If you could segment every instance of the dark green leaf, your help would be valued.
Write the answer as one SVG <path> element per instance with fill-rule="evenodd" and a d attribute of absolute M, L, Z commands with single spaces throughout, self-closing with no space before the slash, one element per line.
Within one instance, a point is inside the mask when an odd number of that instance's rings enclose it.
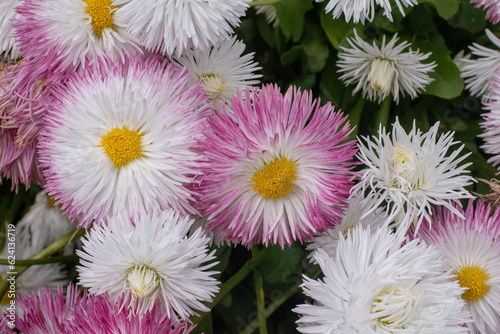
<path fill-rule="evenodd" d="M 475 5 L 468 0 L 462 0 L 460 6 L 459 10 L 457 14 L 450 22 L 454 27 L 458 28 L 462 28 L 467 30 L 472 33 L 476 33 L 484 30 L 486 26 L 485 14 L 483 10 L 479 8 L 475 8 Z"/>
<path fill-rule="evenodd" d="M 304 46 L 305 53 L 307 66 L 310 73 L 316 73 L 324 69 L 327 60 L 329 55 L 329 50 L 328 46 L 322 43 L 319 39 L 315 39 L 308 44 Z"/>
<path fill-rule="evenodd" d="M 280 21 L 280 28 L 283 33 L 287 39 L 291 39 L 295 42 L 299 41 L 302 35 L 305 13 L 313 8 L 312 4 L 310 0 L 289 0 L 276 3 L 273 5 L 276 7 L 277 15 Z"/>
<path fill-rule="evenodd" d="M 261 265 L 264 278 L 271 284 L 280 283 L 287 279 L 288 276 L 293 273 L 296 268 L 299 267 L 302 260 L 303 252 L 302 247 L 296 243 L 295 243 L 290 246 L 290 248 L 286 247 L 282 250 L 279 246 L 272 246 L 272 249 L 269 255 Z"/>
<path fill-rule="evenodd" d="M 327 13 L 323 11 L 320 14 L 320 21 L 323 28 L 330 42 L 335 49 L 339 49 L 340 44 L 342 40 L 356 28 L 358 31 L 362 31 L 363 27 L 361 23 L 355 24 L 351 22 L 347 23 L 344 19 L 333 19 L 331 13 Z"/>
<path fill-rule="evenodd" d="M 452 17 L 458 12 L 460 4 L 460 0 L 420 0 L 419 3 L 428 3 L 435 7 L 436 10 L 439 15 L 446 20 L 451 18 Z"/>

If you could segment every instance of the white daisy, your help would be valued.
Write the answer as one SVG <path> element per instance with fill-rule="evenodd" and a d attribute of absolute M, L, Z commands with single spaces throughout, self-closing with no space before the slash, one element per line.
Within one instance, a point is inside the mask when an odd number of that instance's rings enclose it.
<path fill-rule="evenodd" d="M 188 237 L 186 235 L 193 221 L 188 217 L 184 217 L 172 210 L 151 214 L 145 214 L 131 220 L 120 215 L 107 220 L 107 224 L 90 230 L 83 242 L 83 251 L 76 251 L 81 258 L 81 266 L 77 266 L 80 284 L 88 288 L 90 293 L 99 295 L 107 292 L 111 301 L 119 301 L 123 296 L 124 304 L 135 312 L 142 313 L 152 309 L 156 301 L 160 300 L 171 317 L 172 308 L 181 319 L 185 319 L 199 310 L 206 312 L 210 310 L 202 302 L 211 301 L 214 293 L 218 292 L 217 280 L 209 276 L 217 273 L 207 270 L 217 263 L 206 263 L 215 259 L 214 252 L 208 253 L 209 238 L 199 229 Z"/>
<path fill-rule="evenodd" d="M 199 173 L 196 169 L 200 154 L 191 148 L 200 134 L 199 128 L 210 106 L 193 111 L 207 100 L 199 85 L 186 86 L 189 76 L 187 72 L 176 70 L 174 65 L 167 66 L 166 62 L 158 62 L 154 56 L 145 62 L 139 59 L 129 61 L 123 66 L 119 64 L 108 64 L 106 71 L 94 68 L 68 82 L 68 90 L 54 92 L 56 97 L 47 118 L 47 124 L 39 139 L 40 160 L 45 169 L 46 190 L 72 221 L 80 216 L 79 225 L 89 227 L 93 219 L 95 224 L 100 224 L 105 217 L 127 212 L 130 216 L 137 212 L 174 208 L 184 213 L 197 213 L 191 204 L 192 192 L 187 187 Z"/>
<path fill-rule="evenodd" d="M 391 1 L 387 0 L 329 0 L 329 1 L 325 9 L 327 13 L 331 11 L 334 19 L 344 16 L 348 23 L 352 17 L 354 23 L 361 22 L 364 24 L 364 20 L 373 21 L 376 9 L 375 4 L 383 8 L 385 16 L 392 21 L 392 10 Z M 403 16 L 405 15 L 403 8 L 403 6 L 407 7 L 410 6 L 417 5 L 417 0 L 395 0 L 396 5 Z M 316 2 L 321 2 L 325 0 L 316 0 Z"/>
<path fill-rule="evenodd" d="M 349 204 L 341 223 L 336 225 L 333 229 L 329 229 L 326 234 L 322 234 L 315 236 L 315 241 L 306 247 L 307 249 L 312 251 L 308 256 L 308 260 L 312 261 L 318 249 L 323 249 L 330 257 L 335 258 L 337 246 L 340 238 L 345 238 L 348 232 L 349 231 L 358 226 L 365 228 L 369 226 L 371 231 L 375 231 L 379 227 L 387 225 L 387 215 L 381 207 L 373 209 L 376 204 L 376 201 L 362 201 L 362 198 L 353 197 L 349 200 Z M 369 215 L 363 215 L 369 210 L 373 212 Z"/>
<path fill-rule="evenodd" d="M 62 214 L 58 207 L 54 206 L 54 201 L 48 197 L 46 191 L 43 190 L 36 195 L 35 202 L 21 220 L 16 224 L 17 235 L 17 239 L 24 244 L 25 251 L 29 254 L 33 255 L 52 243 L 77 226 L 69 221 L 67 217 Z M 64 252 L 68 254 L 72 253 L 74 247 L 72 242 L 64 248 Z"/>
<path fill-rule="evenodd" d="M 266 21 L 274 27 L 277 27 L 279 24 L 279 19 L 277 16 L 276 7 L 273 5 L 264 5 L 260 6 L 255 6 L 256 12 L 257 14 L 261 14 L 265 15 Z"/>
<path fill-rule="evenodd" d="M 428 84 L 434 80 L 427 75 L 436 67 L 435 62 L 429 63 L 423 63 L 432 53 L 422 54 L 411 50 L 402 52 L 412 44 L 405 41 L 396 46 L 398 40 L 397 33 L 386 45 L 386 38 L 384 34 L 380 48 L 374 40 L 372 45 L 361 39 L 354 29 L 354 38 L 347 39 L 351 48 L 342 47 L 338 55 L 339 59 L 337 65 L 342 76 L 340 77 L 347 85 L 356 84 L 353 94 L 361 90 L 364 98 L 380 103 L 391 93 L 394 100 L 398 103 L 400 94 L 404 96 L 409 95 L 413 100 Z"/>
<path fill-rule="evenodd" d="M 460 325 L 470 321 L 470 313 L 463 310 L 464 302 L 460 297 L 463 291 L 450 272 L 446 272 L 444 261 L 436 249 L 414 240 L 401 245 L 404 240 L 383 227 L 373 233 L 368 229 L 356 228 L 348 233 L 347 237 L 339 240 L 336 257 L 332 258 L 322 250 L 318 250 L 315 260 L 320 266 L 324 275 L 323 280 L 315 280 L 305 277 L 302 286 L 304 293 L 316 302 L 312 305 L 300 305 L 293 310 L 302 316 L 297 322 L 299 332 L 311 334 L 356 333 L 417 333 L 421 334 L 450 333 L 467 333 L 468 329 Z"/>
<path fill-rule="evenodd" d="M 116 13 L 122 17 L 129 24 L 128 31 L 139 38 L 141 44 L 149 50 L 162 52 L 171 55 L 179 56 L 190 48 L 206 50 L 218 42 L 228 39 L 233 32 L 233 28 L 239 25 L 241 16 L 243 16 L 248 5 L 246 0 L 178 0 L 174 1 L 166 0 L 115 0 L 114 4 L 120 7 Z"/>
<path fill-rule="evenodd" d="M 14 25 L 15 35 L 24 58 L 38 58 L 42 66 L 46 67 L 48 63 L 55 63 L 63 68 L 80 66 L 85 67 L 87 63 L 97 64 L 100 57 L 106 56 L 115 61 L 124 61 L 125 55 L 133 55 L 141 52 L 134 38 L 127 30 L 128 21 L 117 10 L 116 0 L 26 0 L 17 8 L 17 12 L 22 15 Z"/>
<path fill-rule="evenodd" d="M 3 53 L 3 58 L 9 58 L 15 60 L 20 57 L 19 49 L 12 35 L 13 35 L 12 24 L 14 19 L 17 19 L 21 16 L 15 12 L 15 7 L 21 4 L 21 0 L 2 0 L 0 3 L 0 58 Z"/>
<path fill-rule="evenodd" d="M 380 129 L 378 137 L 363 137 L 366 144 L 359 140 L 358 144 L 359 148 L 358 159 L 366 165 L 361 181 L 354 186 L 352 191 L 356 193 L 369 191 L 366 196 L 367 200 L 376 200 L 381 204 L 386 204 L 390 218 L 394 219 L 397 215 L 406 217 L 408 221 L 415 221 L 418 226 L 424 217 L 429 221 L 433 205 L 442 205 L 457 213 L 459 212 L 450 204 L 454 202 L 459 203 L 460 199 L 474 197 L 464 188 L 472 183 L 473 177 L 464 174 L 469 173 L 466 169 L 471 163 L 459 165 L 469 154 L 459 155 L 464 145 L 455 150 L 448 155 L 451 146 L 458 143 L 453 141 L 453 132 L 448 132 L 438 137 L 439 122 L 432 126 L 427 133 L 422 133 L 413 123 L 413 128 L 410 133 L 406 133 L 396 118 L 392 133 L 387 133 L 385 127 Z M 400 222 L 404 219 L 399 218 Z"/>
<path fill-rule="evenodd" d="M 500 51 L 491 49 L 480 45 L 476 43 L 469 47 L 471 54 L 480 58 L 476 59 L 462 58 L 461 75 L 465 80 L 466 87 L 471 93 L 474 96 L 482 98 L 484 102 L 489 100 L 492 93 L 490 85 L 493 78 L 494 74 L 500 66 Z M 494 45 L 500 48 L 500 41 L 490 30 L 486 29 L 485 31 L 487 36 Z"/>
<path fill-rule="evenodd" d="M 175 59 L 188 70 L 191 76 L 191 83 L 201 81 L 201 85 L 211 99 L 220 102 L 221 98 L 227 105 L 238 89 L 244 91 L 247 86 L 256 85 L 260 83 L 258 79 L 263 75 L 253 73 L 261 68 L 253 61 L 253 53 L 242 55 L 245 48 L 245 44 L 234 37 L 217 44 L 211 50 L 201 51 L 197 49 L 191 50 L 181 57 Z M 220 103 L 217 107 L 221 107 Z"/>
<path fill-rule="evenodd" d="M 487 162 L 497 166 L 500 164 L 500 90 L 500 73 L 496 71 L 490 86 L 491 92 L 489 96 L 490 100 L 484 104 L 484 108 L 487 112 L 481 115 L 485 120 L 480 124 L 484 131 L 484 132 L 478 136 L 484 138 L 484 143 L 481 147 L 486 153 L 491 155 Z"/>

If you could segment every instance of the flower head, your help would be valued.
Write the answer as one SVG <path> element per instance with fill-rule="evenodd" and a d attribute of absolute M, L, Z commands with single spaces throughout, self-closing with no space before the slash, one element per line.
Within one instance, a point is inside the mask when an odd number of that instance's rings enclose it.
<path fill-rule="evenodd" d="M 438 137 L 439 122 L 435 124 L 427 133 L 422 133 L 413 123 L 413 129 L 407 134 L 397 119 L 391 133 L 387 133 L 385 128 L 379 129 L 379 135 L 371 140 L 367 137 L 363 138 L 366 144 L 359 140 L 358 144 L 360 149 L 358 157 L 367 167 L 364 171 L 361 181 L 355 185 L 353 191 L 364 193 L 368 188 L 369 192 L 365 197 L 369 200 L 378 200 L 378 203 L 385 203 L 391 219 L 395 218 L 398 214 L 406 217 L 408 222 L 416 220 L 418 226 L 424 217 L 429 221 L 433 205 L 442 205 L 457 213 L 459 213 L 451 203 L 466 198 L 472 198 L 472 195 L 464 188 L 472 183 L 472 177 L 468 176 L 466 168 L 470 163 L 459 165 L 468 155 L 458 156 L 464 145 L 447 155 L 452 145 L 457 144 L 453 140 L 453 133 L 449 132 Z"/>
<path fill-rule="evenodd" d="M 0 58 L 8 58 L 14 60 L 20 57 L 19 49 L 13 37 L 13 31 L 12 26 L 13 20 L 20 18 L 20 15 L 16 13 L 15 8 L 23 2 L 20 0 L 2 0 L 0 3 Z"/>
<path fill-rule="evenodd" d="M 153 334 L 187 334 L 195 327 L 189 327 L 187 323 L 177 323 L 169 318 L 167 312 L 156 306 L 152 310 L 140 315 L 135 315 L 129 310 L 120 309 L 119 303 L 113 303 L 105 296 L 97 296 L 89 295 L 86 290 L 81 296 L 76 285 L 69 284 L 65 294 L 60 286 L 55 296 L 46 288 L 35 292 L 20 296 L 19 305 L 22 315 L 17 317 L 15 321 L 16 326 L 25 334 L 59 334 L 63 333 L 82 334 L 115 334 L 130 333 Z"/>
<path fill-rule="evenodd" d="M 496 24 L 500 22 L 500 4 L 498 1 L 494 0 L 471 0 L 471 3 L 475 3 L 476 4 L 476 8 L 483 7 L 483 10 L 487 11 L 486 12 L 486 19 L 490 20 L 493 24 Z"/>
<path fill-rule="evenodd" d="M 246 0 L 221 1 L 217 0 L 180 0 L 176 1 L 164 0 L 115 0 L 114 4 L 120 7 L 117 12 L 128 24 L 128 31 L 139 39 L 140 44 L 150 51 L 160 51 L 169 55 L 179 56 L 191 48 L 203 50 L 207 50 L 216 43 L 228 39 L 232 32 L 234 27 L 239 25 L 241 16 L 243 16 L 248 5 Z"/>
<path fill-rule="evenodd" d="M 360 22 L 364 24 L 365 20 L 373 21 L 375 14 L 375 4 L 379 5 L 384 11 L 384 15 L 392 22 L 392 8 L 390 0 L 329 0 L 325 9 L 327 13 L 332 11 L 334 20 L 344 15 L 346 22 L 349 22 L 352 17 L 354 23 Z M 403 8 L 404 7 L 412 6 L 417 4 L 417 0 L 395 0 L 396 5 L 403 16 L 405 15 Z M 325 0 L 315 0 L 321 2 Z"/>
<path fill-rule="evenodd" d="M 186 236 L 192 223 L 189 217 L 184 217 L 172 210 L 153 214 L 145 214 L 132 220 L 122 216 L 116 216 L 108 219 L 105 225 L 91 229 L 86 238 L 82 239 L 84 251 L 76 251 L 81 259 L 81 266 L 77 267 L 79 274 L 79 283 L 88 288 L 91 294 L 99 295 L 107 293 L 112 302 L 122 301 L 122 305 L 136 313 L 143 313 L 152 309 L 158 301 L 171 317 L 175 317 L 172 310 L 182 319 L 186 319 L 197 310 L 206 311 L 210 310 L 201 302 L 210 301 L 217 290 L 218 281 L 210 276 L 216 272 L 206 271 L 217 263 L 206 264 L 214 259 L 213 252 L 209 253 L 207 245 L 209 240 L 199 229 L 188 237 Z"/>
<path fill-rule="evenodd" d="M 466 88 L 470 91 L 473 96 L 481 97 L 484 102 L 488 101 L 492 93 L 491 84 L 494 75 L 500 66 L 500 51 L 491 49 L 480 45 L 476 43 L 469 47 L 471 54 L 480 58 L 476 59 L 464 58 L 460 61 L 464 64 L 460 67 L 461 75 L 465 80 Z M 490 30 L 486 29 L 485 31 L 487 36 L 494 45 L 500 48 L 500 41 Z"/>
<path fill-rule="evenodd" d="M 375 42 L 371 45 L 362 39 L 354 29 L 354 38 L 347 39 L 352 48 L 340 47 L 343 51 L 339 52 L 337 65 L 342 74 L 341 78 L 347 85 L 356 84 L 353 94 L 361 90 L 364 98 L 381 103 L 390 93 L 395 102 L 399 103 L 399 95 L 409 95 L 413 100 L 433 79 L 429 77 L 428 73 L 433 71 L 436 66 L 435 62 L 429 63 L 423 63 L 432 53 L 423 54 L 413 50 L 403 51 L 412 44 L 405 41 L 396 46 L 398 40 L 397 33 L 386 45 L 386 38 L 384 34 L 380 48 Z"/>
<path fill-rule="evenodd" d="M 138 212 L 174 208 L 183 212 L 196 212 L 190 203 L 193 194 L 186 187 L 198 173 L 195 169 L 200 155 L 191 149 L 199 135 L 199 127 L 210 105 L 194 110 L 207 100 L 199 85 L 186 86 L 189 74 L 184 71 L 177 71 L 174 65 L 167 66 L 153 57 L 144 62 L 138 59 L 127 61 L 127 65 L 109 64 L 107 72 L 94 68 L 68 82 L 68 89 L 55 91 L 51 112 L 47 115 L 46 126 L 39 140 L 40 160 L 45 170 L 47 192 L 58 204 L 62 204 L 62 212 L 68 213 L 71 220 L 80 217 L 79 225 L 88 227 L 93 219 L 97 225 L 107 216 L 126 213 L 131 216 Z"/>
<path fill-rule="evenodd" d="M 485 121 L 481 123 L 481 127 L 484 129 L 484 132 L 478 136 L 484 138 L 484 144 L 480 147 L 492 156 L 487 161 L 494 165 L 500 165 L 500 141 L 499 137 L 500 131 L 500 72 L 497 72 L 494 76 L 494 78 L 490 86 L 491 92 L 490 96 L 490 101 L 484 104 L 484 108 L 487 112 L 482 115 Z"/>
<path fill-rule="evenodd" d="M 466 302 L 466 308 L 471 311 L 474 322 L 469 325 L 471 333 L 496 333 L 500 331 L 500 210 L 492 213 L 491 206 L 486 206 L 481 201 L 475 207 L 471 200 L 465 212 L 459 207 L 455 208 L 461 212 L 462 218 L 446 208 L 439 208 L 432 217 L 432 227 L 423 227 L 419 232 L 419 237 L 427 243 L 435 246 L 444 256 L 446 264 L 455 276 L 454 279 L 466 290 L 462 293 L 462 297 Z"/>
<path fill-rule="evenodd" d="M 324 275 L 324 280 L 315 280 L 305 277 L 302 286 L 304 293 L 316 302 L 312 305 L 300 305 L 293 310 L 302 316 L 298 321 L 300 333 L 422 333 L 467 333 L 468 329 L 460 325 L 470 320 L 470 314 L 463 310 L 464 301 L 459 298 L 463 291 L 450 273 L 445 271 L 445 264 L 438 251 L 415 240 L 402 244 L 403 239 L 386 228 L 380 228 L 375 232 L 359 227 L 348 232 L 347 237 L 339 240 L 335 258 L 331 258 L 325 251 L 319 249 L 315 256 L 315 260 L 320 266 Z"/>
<path fill-rule="evenodd" d="M 218 101 L 221 99 L 227 104 L 235 94 L 238 89 L 243 90 L 248 86 L 258 84 L 260 80 L 256 80 L 263 75 L 253 73 L 261 68 L 253 61 L 253 53 L 242 55 L 245 48 L 245 44 L 234 37 L 230 39 L 216 44 L 211 50 L 201 51 L 197 49 L 191 50 L 181 57 L 175 59 L 191 73 L 191 83 L 201 81 L 201 86 L 206 92 L 210 99 Z M 217 107 L 221 108 L 220 103 Z"/>
<path fill-rule="evenodd" d="M 311 240 L 314 233 L 322 232 L 340 222 L 353 179 L 351 160 L 355 152 L 354 142 L 345 142 L 351 129 L 345 118 L 340 112 L 335 112 L 330 104 L 321 107 L 318 100 L 312 100 L 311 94 L 292 87 L 283 96 L 277 86 L 267 85 L 260 90 L 247 88 L 244 100 L 239 92 L 231 101 L 234 118 L 226 108 L 208 119 L 209 128 L 204 131 L 205 139 L 201 141 L 199 149 L 205 154 L 205 163 L 201 168 L 203 175 L 198 185 L 200 208 L 210 221 L 208 227 L 226 239 L 249 246 L 256 243 L 291 244 L 293 240 Z"/>
<path fill-rule="evenodd" d="M 70 68 L 75 69 L 91 64 L 98 65 L 100 58 L 106 57 L 114 61 L 124 61 L 125 56 L 132 56 L 141 52 L 134 37 L 127 30 L 128 20 L 121 15 L 115 0 L 26 0 L 15 9 L 22 16 L 13 24 L 15 37 L 19 44 L 22 57 L 30 59 L 37 59 L 41 67 L 51 66 L 59 71 Z"/>
<path fill-rule="evenodd" d="M 349 231 L 359 226 L 365 228 L 370 227 L 370 231 L 376 231 L 378 227 L 387 226 L 387 215 L 381 207 L 379 207 L 374 210 L 372 209 L 377 205 L 376 200 L 368 201 L 363 201 L 361 196 L 357 197 L 352 197 L 349 201 L 349 206 L 346 211 L 341 223 L 336 225 L 333 229 L 329 229 L 327 233 L 315 236 L 315 241 L 306 248 L 313 251 L 308 255 L 308 259 L 312 261 L 319 248 L 323 249 L 330 257 L 335 258 L 339 239 L 347 237 Z M 369 210 L 373 212 L 369 215 L 364 215 Z"/>

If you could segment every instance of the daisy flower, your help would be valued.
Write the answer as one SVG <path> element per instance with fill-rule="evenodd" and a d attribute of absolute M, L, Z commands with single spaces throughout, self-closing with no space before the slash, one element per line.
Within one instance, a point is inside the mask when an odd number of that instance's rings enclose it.
<path fill-rule="evenodd" d="M 460 297 L 463 291 L 457 282 L 452 279 L 453 275 L 445 270 L 445 263 L 437 250 L 433 247 L 420 244 L 417 240 L 409 241 L 402 245 L 403 238 L 391 233 L 387 228 L 380 228 L 373 233 L 368 229 L 357 228 L 348 232 L 347 238 L 339 239 L 336 258 L 332 258 L 321 249 L 315 254 L 315 260 L 320 266 L 325 278 L 316 280 L 305 277 L 301 286 L 305 295 L 311 297 L 316 303 L 299 305 L 293 311 L 302 316 L 298 321 L 298 332 L 311 334 L 356 333 L 418 333 L 422 334 L 447 333 L 468 333 L 468 329 L 460 325 L 470 320 L 470 313 L 463 310 L 464 302 Z"/>
<path fill-rule="evenodd" d="M 318 249 L 323 249 L 330 257 L 335 258 L 339 239 L 347 237 L 347 232 L 359 226 L 366 228 L 369 226 L 371 231 L 376 231 L 377 227 L 387 226 L 387 215 L 381 207 L 378 207 L 374 210 L 373 209 L 376 204 L 374 201 L 362 201 L 362 198 L 353 197 L 349 200 L 349 204 L 341 223 L 336 225 L 333 229 L 329 229 L 326 233 L 315 236 L 314 242 L 307 246 L 307 250 L 313 250 L 308 256 L 308 260 L 312 261 Z M 364 215 L 369 209 L 373 211 L 370 215 Z"/>
<path fill-rule="evenodd" d="M 204 50 L 208 49 L 216 43 L 228 39 L 234 28 L 240 24 L 240 17 L 244 15 L 248 5 L 246 0 L 221 1 L 217 0 L 180 0 L 176 1 L 164 0 L 114 0 L 113 4 L 120 8 L 115 12 L 128 23 L 127 31 L 138 38 L 141 45 L 152 51 L 159 51 L 171 55 L 179 56 L 191 48 Z"/>
<path fill-rule="evenodd" d="M 183 56 L 175 60 L 188 70 L 191 76 L 191 83 L 201 81 L 201 86 L 206 92 L 210 99 L 218 101 L 222 99 L 223 102 L 228 103 L 235 94 L 238 89 L 243 90 L 248 86 L 260 84 L 259 78 L 263 75 L 253 73 L 261 68 L 253 61 L 253 53 L 242 55 L 246 46 L 242 41 L 238 41 L 235 37 L 217 44 L 211 50 L 201 51 L 197 49 L 192 50 Z M 220 109 L 223 105 L 219 103 L 217 106 Z"/>
<path fill-rule="evenodd" d="M 256 13 L 265 15 L 265 16 L 267 23 L 271 24 L 274 28 L 278 26 L 280 21 L 278 17 L 277 16 L 276 7 L 273 5 L 264 5 L 260 6 L 255 6 Z"/>
<path fill-rule="evenodd" d="M 218 292 L 217 280 L 210 276 L 217 272 L 207 270 L 218 262 L 207 263 L 215 259 L 214 252 L 208 253 L 208 239 L 200 229 L 186 237 L 193 220 L 188 217 L 184 217 L 173 210 L 153 214 L 144 214 L 131 220 L 122 216 L 116 216 L 107 220 L 107 224 L 90 230 L 83 242 L 83 251 L 76 251 L 82 262 L 77 268 L 79 275 L 79 283 L 88 288 L 91 294 L 99 295 L 107 293 L 112 302 L 118 302 L 123 296 L 122 305 L 139 314 L 151 310 L 159 300 L 169 315 L 173 318 L 172 310 L 182 319 L 186 319 L 197 310 L 210 311 L 202 302 L 211 301 L 214 293 Z"/>
<path fill-rule="evenodd" d="M 436 66 L 435 62 L 429 63 L 423 63 L 432 53 L 423 54 L 418 51 L 412 51 L 411 44 L 405 41 L 396 46 L 398 38 L 396 33 L 386 45 L 386 38 L 384 34 L 380 48 L 375 41 L 371 45 L 362 39 L 354 29 L 354 37 L 347 40 L 351 48 L 342 47 L 338 55 L 339 59 L 337 62 L 338 70 L 342 74 L 340 78 L 347 85 L 356 84 L 353 94 L 361 90 L 363 97 L 379 103 L 391 94 L 393 99 L 398 103 L 400 94 L 404 97 L 408 94 L 413 100 L 433 79 L 427 74 L 433 71 Z M 403 51 L 410 46 L 409 51 Z"/>
<path fill-rule="evenodd" d="M 351 130 L 346 116 L 339 112 L 334 112 L 331 103 L 321 106 L 319 100 L 313 100 L 311 94 L 292 87 L 283 96 L 278 86 L 268 85 L 259 90 L 247 88 L 245 99 L 239 91 L 231 101 L 234 118 L 225 106 L 223 111 L 208 119 L 209 127 L 204 130 L 205 139 L 201 141 L 199 149 L 205 156 L 205 162 L 199 169 L 204 173 L 199 182 L 194 185 L 199 195 L 200 208 L 210 222 L 208 227 L 214 230 L 218 237 L 248 246 L 257 243 L 270 244 L 291 244 L 293 240 L 311 240 L 314 233 L 322 232 L 340 222 L 353 181 L 352 160 L 355 151 L 354 142 L 345 142 Z"/>
<path fill-rule="evenodd" d="M 108 63 L 106 72 L 94 68 L 68 82 L 68 89 L 55 90 L 52 108 L 46 118 L 46 125 L 39 139 L 40 159 L 45 175 L 47 192 L 56 202 L 64 213 L 69 213 L 70 221 L 80 217 L 79 226 L 89 227 L 93 219 L 98 226 L 105 217 L 123 213 L 133 216 L 137 212 L 148 212 L 172 207 L 184 213 L 196 213 L 190 202 L 193 194 L 186 187 L 197 174 L 199 154 L 191 149 L 199 135 L 199 126 L 211 106 L 207 105 L 193 111 L 207 100 L 199 85 L 185 86 L 190 76 L 186 71 L 177 71 L 173 65 L 158 61 L 153 57 L 144 62 L 138 59 L 128 61 L 125 65 Z"/>
<path fill-rule="evenodd" d="M 492 212 L 491 206 L 485 206 L 483 202 L 479 202 L 474 209 L 473 201 L 470 201 L 465 214 L 460 207 L 456 207 L 462 214 L 463 218 L 447 209 L 438 208 L 437 212 L 432 217 L 432 227 L 422 228 L 419 232 L 419 237 L 427 243 L 433 245 L 444 255 L 447 265 L 455 275 L 454 280 L 458 281 L 461 286 L 466 289 L 462 294 L 462 299 L 466 300 L 466 307 L 472 314 L 474 322 L 468 324 L 471 333 L 500 333 L 500 211 Z"/>
<path fill-rule="evenodd" d="M 482 9 L 486 11 L 486 19 L 490 20 L 493 24 L 496 24 L 500 22 L 500 3 L 496 0 L 471 0 L 471 3 L 475 3 L 476 4 L 476 8 L 482 7 L 484 8 Z"/>
<path fill-rule="evenodd" d="M 51 64 L 59 70 L 70 68 L 84 67 L 88 64 L 99 65 L 98 58 L 107 57 L 114 61 L 123 61 L 126 55 L 131 56 L 141 52 L 136 40 L 127 30 L 128 21 L 118 11 L 117 0 L 25 0 L 15 10 L 22 16 L 13 24 L 14 30 L 14 36 L 19 44 L 22 57 L 30 59 L 35 58 L 41 64 Z"/>
<path fill-rule="evenodd" d="M 474 59 L 462 58 L 461 76 L 465 79 L 465 86 L 470 92 L 474 96 L 482 98 L 483 102 L 488 101 L 492 93 L 490 85 L 494 75 L 500 66 L 500 51 L 491 49 L 480 45 L 476 43 L 469 47 L 471 54 L 480 58 Z M 494 45 L 500 48 L 500 41 L 490 30 L 486 29 L 485 31 L 487 36 Z"/>
<path fill-rule="evenodd" d="M 54 296 L 48 288 L 40 289 L 36 294 L 35 292 L 20 296 L 18 303 L 22 316 L 18 316 L 15 320 L 16 326 L 25 334 L 58 334 L 62 333 L 83 334 L 115 334 L 130 333 L 153 334 L 188 334 L 194 327 L 188 328 L 188 323 L 181 323 L 174 326 L 166 312 L 162 311 L 157 307 L 139 317 L 126 310 L 122 310 L 115 304 L 111 303 L 106 296 L 96 296 L 88 295 L 86 290 L 81 296 L 76 285 L 69 284 L 64 295 L 62 287 L 59 288 Z"/>
<path fill-rule="evenodd" d="M 414 221 L 418 226 L 424 217 L 429 221 L 433 205 L 443 205 L 456 213 L 460 213 L 451 203 L 461 199 L 474 197 L 464 188 L 472 183 L 473 177 L 464 174 L 469 173 L 466 169 L 471 163 L 459 165 L 469 154 L 459 155 L 464 145 L 455 150 L 448 155 L 451 146 L 458 143 L 453 141 L 453 132 L 448 132 L 438 137 L 439 122 L 432 126 L 427 133 L 422 133 L 413 123 L 413 128 L 410 133 L 406 133 L 397 118 L 391 133 L 387 133 L 385 127 L 380 129 L 377 137 L 364 137 L 365 144 L 361 139 L 358 143 L 359 149 L 358 159 L 367 166 L 360 181 L 353 188 L 354 193 L 369 191 L 365 197 L 369 200 L 376 200 L 378 205 L 385 203 L 391 220 L 398 216 L 405 216 L 407 222 Z"/>
<path fill-rule="evenodd" d="M 484 143 L 481 147 L 486 153 L 491 155 L 487 162 L 496 166 L 500 164 L 500 136 L 499 138 L 500 130 L 500 74 L 498 71 L 495 75 L 490 87 L 491 88 L 490 101 L 484 104 L 484 108 L 487 112 L 481 115 L 485 121 L 480 124 L 484 131 L 484 132 L 478 136 L 483 138 Z"/>
<path fill-rule="evenodd" d="M 384 15 L 392 22 L 392 8 L 390 0 L 329 0 L 325 9 L 328 14 L 331 10 L 332 12 L 334 20 L 344 15 L 346 22 L 349 22 L 352 17 L 354 23 L 360 22 L 364 24 L 365 20 L 373 21 L 376 9 L 375 4 L 381 7 L 384 11 Z M 417 0 L 396 0 L 394 1 L 402 15 L 405 15 L 403 7 L 417 5 Z M 325 0 L 316 0 L 316 2 L 322 2 Z"/>
<path fill-rule="evenodd" d="M 54 205 L 54 201 L 48 196 L 44 189 L 36 195 L 35 202 L 23 217 L 16 225 L 16 239 L 23 244 L 23 251 L 30 256 L 40 251 L 73 229 L 76 224 L 71 223 L 66 216 L 62 215 L 61 211 Z M 73 244 L 69 244 L 64 249 L 64 253 L 70 254 L 73 253 Z"/>
<path fill-rule="evenodd" d="M 2 0 L 0 3 L 0 58 L 3 53 L 3 58 L 9 58 L 15 60 L 20 57 L 19 50 L 14 38 L 12 37 L 13 33 L 12 24 L 14 19 L 19 19 L 20 15 L 15 12 L 15 7 L 21 4 L 23 2 L 20 0 Z"/>

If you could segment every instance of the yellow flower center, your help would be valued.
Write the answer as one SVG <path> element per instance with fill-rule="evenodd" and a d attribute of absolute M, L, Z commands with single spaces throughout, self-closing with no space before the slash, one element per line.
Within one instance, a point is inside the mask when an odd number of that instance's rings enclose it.
<path fill-rule="evenodd" d="M 215 99 L 221 96 L 227 89 L 227 87 L 222 80 L 219 75 L 211 73 L 207 74 L 205 74 L 200 77 L 201 81 L 201 85 L 204 90 L 209 94 L 211 98 Z"/>
<path fill-rule="evenodd" d="M 157 274 L 154 270 L 143 265 L 139 265 L 132 268 L 127 275 L 127 279 L 130 287 L 132 291 L 136 296 L 140 297 L 144 297 L 150 294 L 158 288 L 160 280 Z"/>
<path fill-rule="evenodd" d="M 112 6 L 112 0 L 83 0 L 87 5 L 87 14 L 91 17 L 93 29 L 96 35 L 101 36 L 103 28 L 113 28 L 114 26 L 112 21 L 113 11 L 118 6 Z"/>
<path fill-rule="evenodd" d="M 256 193 L 266 199 L 279 199 L 287 196 L 293 191 L 294 187 L 293 181 L 296 179 L 297 168 L 295 162 L 291 161 L 286 158 L 283 158 L 266 165 L 261 171 L 255 173 L 252 178 L 253 188 Z"/>
<path fill-rule="evenodd" d="M 114 164 L 114 167 L 118 168 L 127 164 L 142 155 L 141 140 L 142 134 L 139 134 L 138 130 L 134 131 L 125 126 L 121 128 L 113 128 L 105 135 L 101 137 L 101 143 L 100 147 L 102 147 L 107 155 Z"/>
<path fill-rule="evenodd" d="M 489 292 L 490 286 L 484 283 L 489 279 L 489 277 L 485 270 L 476 266 L 462 268 L 457 274 L 457 279 L 461 287 L 469 288 L 462 294 L 462 298 L 469 303 L 478 301 L 478 300 L 483 298 Z"/>

